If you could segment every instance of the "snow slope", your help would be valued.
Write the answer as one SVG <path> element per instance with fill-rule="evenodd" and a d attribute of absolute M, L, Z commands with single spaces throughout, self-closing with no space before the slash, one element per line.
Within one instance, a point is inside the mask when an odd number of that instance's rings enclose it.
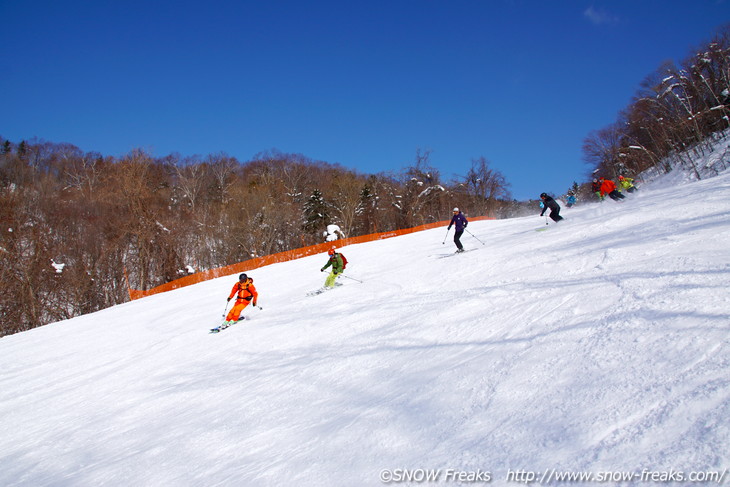
<path fill-rule="evenodd" d="M 540 233 L 546 221 L 538 216 L 470 224 L 462 240 L 472 251 L 456 256 L 443 228 L 342 249 L 350 262 L 347 274 L 365 282 L 342 279 L 343 286 L 317 296 L 305 296 L 324 282 L 325 254 L 252 270 L 263 310 L 247 309 L 249 319 L 217 335 L 207 330 L 218 323 L 235 276 L 210 281 L 0 339 L 0 485 L 7 486 L 359 486 L 382 485 L 381 480 L 422 479 L 428 469 L 439 469 L 437 484 L 458 484 L 449 469 L 464 473 L 463 480 L 500 485 L 529 481 L 536 475 L 568 473 L 595 475 L 570 485 L 591 485 L 608 473 L 611 485 L 639 485 L 649 477 L 622 484 L 616 474 L 716 472 L 727 485 L 730 461 L 730 175 L 726 173 L 713 179 L 670 185 L 660 179 L 621 203 L 587 204 L 562 211 L 567 220 Z"/>

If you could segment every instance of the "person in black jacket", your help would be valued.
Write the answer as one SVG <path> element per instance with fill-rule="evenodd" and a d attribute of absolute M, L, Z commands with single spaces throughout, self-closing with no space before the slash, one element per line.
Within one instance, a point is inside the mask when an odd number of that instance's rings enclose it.
<path fill-rule="evenodd" d="M 603 201 L 604 197 L 602 193 L 601 192 L 601 182 L 596 178 L 594 178 L 592 184 L 592 191 L 595 195 L 600 201 Z"/>
<path fill-rule="evenodd" d="M 560 207 L 558 203 L 551 197 L 545 193 L 541 193 L 540 197 L 544 204 L 544 206 L 540 215 L 543 216 L 546 210 L 546 209 L 550 208 L 551 212 L 549 216 L 553 220 L 557 223 L 564 218 L 559 215 Z"/>

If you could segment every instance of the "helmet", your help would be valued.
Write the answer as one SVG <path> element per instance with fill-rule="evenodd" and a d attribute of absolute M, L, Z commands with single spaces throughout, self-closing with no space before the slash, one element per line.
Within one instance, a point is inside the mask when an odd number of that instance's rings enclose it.
<path fill-rule="evenodd" d="M 247 274 L 243 273 L 239 275 L 239 281 L 244 281 L 248 279 Z"/>
<path fill-rule="evenodd" d="M 456 206 L 453 210 L 453 212 L 459 212 L 459 208 L 457 207 Z"/>
<path fill-rule="evenodd" d="M 625 179 L 624 178 L 624 177 L 623 175 L 619 175 L 618 179 L 621 180 Z"/>
<path fill-rule="evenodd" d="M 328 254 L 329 255 L 331 256 L 335 254 L 336 250 L 336 249 L 337 248 L 333 247 L 329 249 Z"/>
<path fill-rule="evenodd" d="M 543 192 L 543 193 L 540 194 L 540 198 L 544 198 L 548 196 L 547 194 Z"/>

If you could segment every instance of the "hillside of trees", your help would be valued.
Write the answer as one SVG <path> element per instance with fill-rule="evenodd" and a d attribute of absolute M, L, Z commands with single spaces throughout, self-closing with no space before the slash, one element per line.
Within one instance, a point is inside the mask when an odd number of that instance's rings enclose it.
<path fill-rule="evenodd" d="M 667 61 L 644 79 L 630 104 L 620 112 L 615 122 L 607 127 L 591 132 L 584 141 L 583 149 L 584 159 L 595 175 L 613 179 L 621 175 L 638 175 L 650 168 L 665 171 L 677 166 L 682 167 L 694 174 L 697 179 L 701 178 L 701 171 L 693 165 L 693 155 L 702 155 L 712 150 L 714 143 L 730 125 L 730 25 L 719 30 L 712 40 L 701 46 L 678 65 Z M 722 163 L 715 170 L 723 170 L 730 161 L 730 150 Z M 584 197 L 589 198 L 590 183 L 580 186 Z"/>
<path fill-rule="evenodd" d="M 252 258 L 323 242 L 326 225 L 337 224 L 347 237 L 410 227 L 450 218 L 452 206 L 458 206 L 471 216 L 490 215 L 499 217 L 518 210 L 519 204 L 511 201 L 506 179 L 483 158 L 475 159 L 467 175 L 446 183 L 429 163 L 429 153 L 417 152 L 414 163 L 398 174 L 363 175 L 333 164 L 309 160 L 305 156 L 272 152 L 243 163 L 224 154 L 189 157 L 172 154 L 158 159 L 138 149 L 120 158 L 85 152 L 70 144 L 35 141 L 11 141 L 0 138 L 0 336 L 105 308 L 129 300 L 128 287 L 145 290 L 189 273 L 229 265 Z"/>
<path fill-rule="evenodd" d="M 514 217 L 533 211 L 537 203 L 510 201 L 509 182 L 482 157 L 474 160 L 467 174 L 448 182 L 429 164 L 429 153 L 418 151 L 412 164 L 395 174 L 359 174 L 335 164 L 311 160 L 299 154 L 266 153 L 244 162 L 224 154 L 191 157 L 172 154 L 158 159 L 139 149 L 119 158 L 83 151 L 71 144 L 40 141 L 12 141 L 0 138 L 0 337 L 128 301 L 128 288 L 145 290 L 190 273 L 236 263 L 247 259 L 322 242 L 326 225 L 337 224 L 347 237 L 411 227 L 450 218 L 452 206 L 459 206 L 470 216 Z M 678 66 L 667 62 L 645 79 L 635 97 L 611 126 L 589 133 L 583 144 L 584 159 L 592 170 L 587 182 L 570 187 L 584 202 L 591 199 L 590 180 L 593 175 L 614 178 L 621 174 L 638 175 L 650 168 L 666 170 L 677 164 L 694 171 L 691 154 L 711 150 L 716 137 L 730 126 L 730 27 L 726 27 Z"/>

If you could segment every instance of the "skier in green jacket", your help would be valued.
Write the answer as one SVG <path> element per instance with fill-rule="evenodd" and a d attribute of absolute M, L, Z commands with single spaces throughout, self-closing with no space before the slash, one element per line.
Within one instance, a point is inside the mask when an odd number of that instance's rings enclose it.
<path fill-rule="evenodd" d="M 328 252 L 329 258 L 328 262 L 321 268 L 321 272 L 324 272 L 328 267 L 332 267 L 331 271 L 325 282 L 325 288 L 333 288 L 335 285 L 335 281 L 344 270 L 345 266 L 342 255 L 337 252 L 335 247 L 333 247 Z"/>
<path fill-rule="evenodd" d="M 636 185 L 635 187 L 633 183 L 634 179 L 632 178 L 625 177 L 621 175 L 618 178 L 620 187 L 630 193 L 632 193 L 636 191 L 637 190 Z"/>

